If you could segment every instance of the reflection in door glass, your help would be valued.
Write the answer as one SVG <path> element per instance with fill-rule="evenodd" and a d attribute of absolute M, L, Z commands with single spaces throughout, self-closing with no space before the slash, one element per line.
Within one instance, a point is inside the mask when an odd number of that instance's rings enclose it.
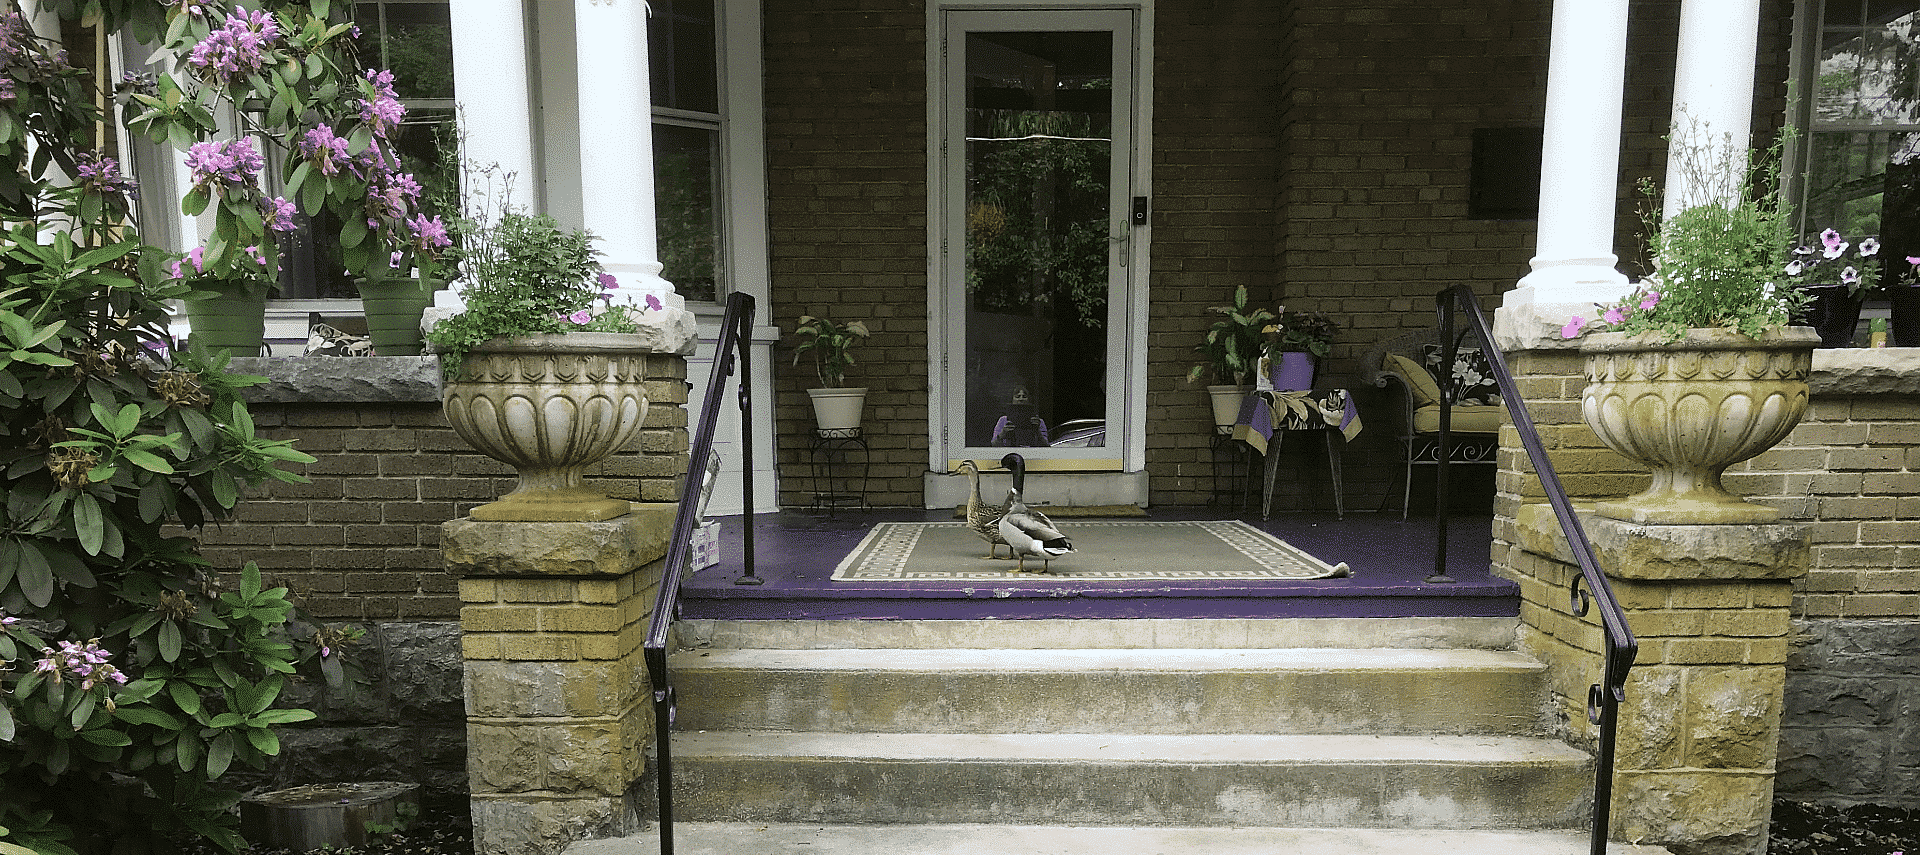
<path fill-rule="evenodd" d="M 1113 85 L 1111 32 L 975 32 L 967 35 L 966 138 L 966 444 L 970 446 L 1046 446 L 1054 443 L 1066 422 L 1100 424 L 1106 417 L 1109 199 Z"/>

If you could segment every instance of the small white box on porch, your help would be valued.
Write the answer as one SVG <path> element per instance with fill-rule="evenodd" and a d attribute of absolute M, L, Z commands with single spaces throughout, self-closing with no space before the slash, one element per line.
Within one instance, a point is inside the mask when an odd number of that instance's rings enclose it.
<path fill-rule="evenodd" d="M 691 537 L 690 570 L 696 571 L 716 565 L 719 560 L 719 543 L 720 523 L 716 521 L 705 521 L 696 527 Z"/>

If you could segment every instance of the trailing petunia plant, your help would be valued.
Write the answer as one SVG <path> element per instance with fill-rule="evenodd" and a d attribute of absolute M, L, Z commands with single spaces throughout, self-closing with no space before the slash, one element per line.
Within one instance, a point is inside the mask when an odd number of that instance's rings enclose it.
<path fill-rule="evenodd" d="M 1787 283 L 1799 288 L 1829 286 L 1845 287 L 1850 296 L 1878 286 L 1880 268 L 1879 241 L 1872 236 L 1861 238 L 1857 243 L 1848 241 L 1838 230 L 1829 228 L 1822 231 L 1818 247 L 1808 243 L 1795 247 L 1784 269 Z"/>
<path fill-rule="evenodd" d="M 1659 217 L 1657 205 L 1650 205 L 1645 219 L 1654 272 L 1633 293 L 1615 303 L 1597 306 L 1599 320 L 1574 317 L 1561 331 L 1567 339 L 1598 330 L 1632 333 L 1658 332 L 1668 340 L 1677 340 L 1689 329 L 1722 327 L 1754 338 L 1787 325 L 1808 295 L 1790 286 L 1786 266 L 1794 243 L 1790 212 L 1780 193 L 1778 147 L 1750 159 L 1748 153 L 1732 146 L 1684 143 L 1675 138 L 1672 144 L 1684 146 L 1679 165 L 1694 192 L 1671 217 Z M 1643 182 L 1642 189 L 1651 201 L 1659 196 L 1651 182 Z"/>
<path fill-rule="evenodd" d="M 252 484 L 303 479 L 287 468 L 313 458 L 258 432 L 239 391 L 260 379 L 230 374 L 224 358 L 171 349 L 165 303 L 189 293 L 188 275 L 168 272 L 179 263 L 209 275 L 264 264 L 281 207 L 235 176 L 254 168 L 243 147 L 204 148 L 196 161 L 209 178 L 195 189 L 222 207 L 215 239 L 186 257 L 144 243 L 131 203 L 136 187 L 100 149 L 93 77 L 10 8 L 0 12 L 0 854 L 77 855 L 161 850 L 184 838 L 202 837 L 232 852 L 241 846 L 230 810 L 241 794 L 221 782 L 233 768 L 261 766 L 281 749 L 276 729 L 312 716 L 283 706 L 281 696 L 301 664 L 318 657 L 321 676 L 345 675 L 337 646 L 315 647 L 352 634 L 334 627 L 296 628 L 290 592 L 267 584 L 252 565 L 223 580 L 199 554 L 190 531 L 229 514 Z M 158 35 L 160 21 L 223 15 L 210 6 L 179 4 L 140 12 L 140 3 L 89 0 L 43 4 L 49 11 Z"/>

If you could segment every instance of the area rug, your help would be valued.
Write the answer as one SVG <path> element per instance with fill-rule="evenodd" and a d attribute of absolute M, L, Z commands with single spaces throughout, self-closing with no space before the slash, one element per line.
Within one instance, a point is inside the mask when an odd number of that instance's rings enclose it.
<path fill-rule="evenodd" d="M 881 522 L 875 527 L 833 572 L 834 582 L 1021 581 L 1236 580 L 1325 579 L 1352 575 L 1345 562 L 1332 565 L 1238 520 L 1177 522 L 1078 520 L 1057 526 L 1071 539 L 1078 552 L 1053 560 L 1047 573 L 1036 572 L 1042 564 L 1034 558 L 1027 561 L 1028 573 L 1016 573 L 1013 559 L 988 560 L 986 542 L 961 522 Z"/>
<path fill-rule="evenodd" d="M 1059 519 L 1099 517 L 1117 518 L 1146 516 L 1146 510 L 1136 505 L 1105 505 L 1091 506 L 1049 505 L 1034 506 L 1045 513 L 1051 519 Z M 964 504 L 955 508 L 954 519 L 965 519 L 966 512 Z"/>

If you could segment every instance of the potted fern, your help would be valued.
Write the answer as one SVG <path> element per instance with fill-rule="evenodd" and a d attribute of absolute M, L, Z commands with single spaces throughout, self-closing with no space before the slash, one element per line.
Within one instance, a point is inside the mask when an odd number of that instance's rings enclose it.
<path fill-rule="evenodd" d="M 799 341 L 795 349 L 795 365 L 808 351 L 814 354 L 816 371 L 822 386 L 808 390 L 815 411 L 817 431 L 823 436 L 851 436 L 859 431 L 866 392 L 866 387 L 845 387 L 845 373 L 855 362 L 850 350 L 870 337 L 870 332 L 862 320 L 838 323 L 828 318 L 807 315 L 800 318 L 796 330 Z"/>

